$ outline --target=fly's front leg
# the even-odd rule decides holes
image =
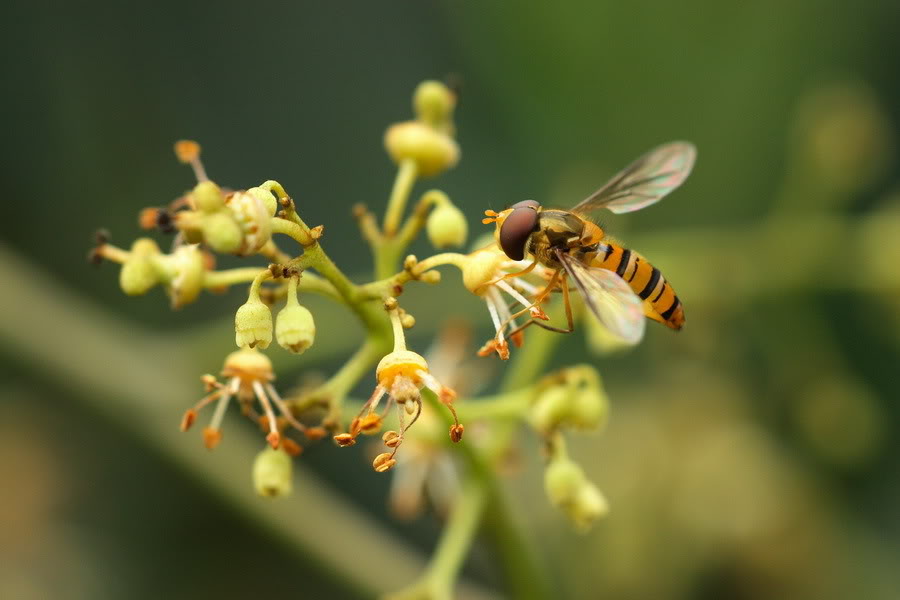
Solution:
[[[574,320],[570,302],[568,283],[564,274],[561,278],[561,284],[563,295],[567,324],[567,329],[563,329],[551,326],[539,320],[532,318],[508,334],[511,339],[517,339],[513,336],[520,334],[528,327],[533,324],[550,331],[558,333],[570,333],[574,331]]]

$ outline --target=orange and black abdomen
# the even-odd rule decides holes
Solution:
[[[600,246],[599,251],[592,264],[615,272],[627,282],[635,293],[644,300],[645,316],[662,323],[675,330],[680,330],[685,322],[683,307],[672,287],[662,275],[660,271],[635,252],[621,246],[604,241]]]

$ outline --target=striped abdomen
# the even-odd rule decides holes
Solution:
[[[636,294],[644,300],[645,315],[676,330],[681,329],[685,321],[683,307],[672,287],[662,275],[660,271],[635,252],[621,246],[604,241],[591,265],[614,271],[625,280]]]

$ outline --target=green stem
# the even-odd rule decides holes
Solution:
[[[486,490],[476,477],[468,476],[465,481],[432,559],[427,568],[427,582],[436,597],[446,596],[453,597],[449,593],[452,589],[467,555],[473,538],[477,532],[482,512],[485,506],[487,498]]]
[[[268,270],[260,267],[244,267],[218,271],[209,271],[205,273],[204,280],[204,286],[206,289],[227,287],[239,283],[246,283],[252,281],[262,272]]]
[[[312,235],[309,228],[302,224],[292,220],[284,219],[279,217],[275,217],[271,219],[272,234],[278,233],[288,235],[304,247],[308,247],[314,244],[316,240]]]
[[[428,216],[432,207],[448,202],[447,196],[439,190],[433,189],[424,193],[417,204],[413,212],[403,225],[400,230],[396,238],[397,243],[399,247],[404,248],[408,247],[426,224]]]
[[[476,421],[494,420],[498,421],[507,420],[517,420],[522,418],[524,411],[532,399],[532,393],[523,389],[518,389],[509,393],[483,397],[476,399],[469,399],[455,407],[460,421],[468,423]]]
[[[418,170],[416,160],[406,159],[400,163],[386,211],[383,228],[386,237],[393,237],[396,233],[410,194],[417,177]]]
[[[300,413],[312,405],[327,402],[330,408],[328,417],[336,423],[340,423],[345,398],[353,388],[366,374],[386,352],[383,345],[369,338],[329,380],[311,393],[291,402],[295,410]]]
[[[418,169],[414,160],[406,159],[399,166],[386,211],[383,229],[384,233],[379,243],[375,248],[375,261],[376,279],[385,279],[396,271],[400,256],[406,247],[396,235],[402,217],[410,194],[418,173]]]

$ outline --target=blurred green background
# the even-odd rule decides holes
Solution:
[[[591,361],[601,370],[614,409],[605,434],[578,438],[572,450],[611,501],[612,513],[586,536],[577,535],[545,500],[536,443],[524,435],[520,468],[508,478],[514,516],[524,525],[561,598],[900,598],[900,445],[897,426],[900,352],[900,173],[894,152],[900,123],[899,4],[893,1],[691,2],[480,2],[222,3],[12,2],[6,9],[3,43],[4,115],[2,231],[0,482],[0,598],[354,597],[371,590],[365,569],[382,569],[377,590],[408,584],[431,550],[441,525],[434,517],[398,523],[385,508],[388,480],[371,472],[361,452],[336,453],[323,443],[301,458],[294,500],[273,503],[252,497],[248,469],[259,442],[245,423],[229,422],[224,447],[208,455],[196,435],[178,435],[179,414],[201,393],[195,375],[216,370],[231,343],[230,320],[241,290],[170,312],[161,291],[136,299],[121,295],[114,265],[91,268],[84,259],[96,227],[106,227],[121,246],[138,236],[137,210],[167,202],[192,185],[192,176],[171,154],[174,139],[198,139],[212,178],[242,188],[276,177],[292,192],[307,223],[326,225],[325,247],[345,270],[365,279],[371,262],[349,213],[356,201],[382,211],[395,171],[380,145],[387,124],[411,117],[410,92],[421,79],[458,74],[464,83],[456,124],[464,158],[456,169],[434,182],[467,211],[474,232],[482,211],[530,197],[561,206],[573,205],[640,153],[665,140],[688,139],[700,149],[697,167],[685,186],[656,208],[604,221],[613,234],[651,259],[673,283],[686,306],[687,326],[678,336],[654,325],[638,351],[600,359],[588,353],[580,333],[567,338],[553,364]],[[281,387],[333,369],[355,344],[342,311],[318,303],[318,345],[298,362],[275,350]],[[479,338],[489,321],[449,271],[439,291],[410,292],[414,343],[424,349],[441,321],[451,315],[479,314]],[[483,591],[505,592],[488,543],[471,555],[465,575]]]

